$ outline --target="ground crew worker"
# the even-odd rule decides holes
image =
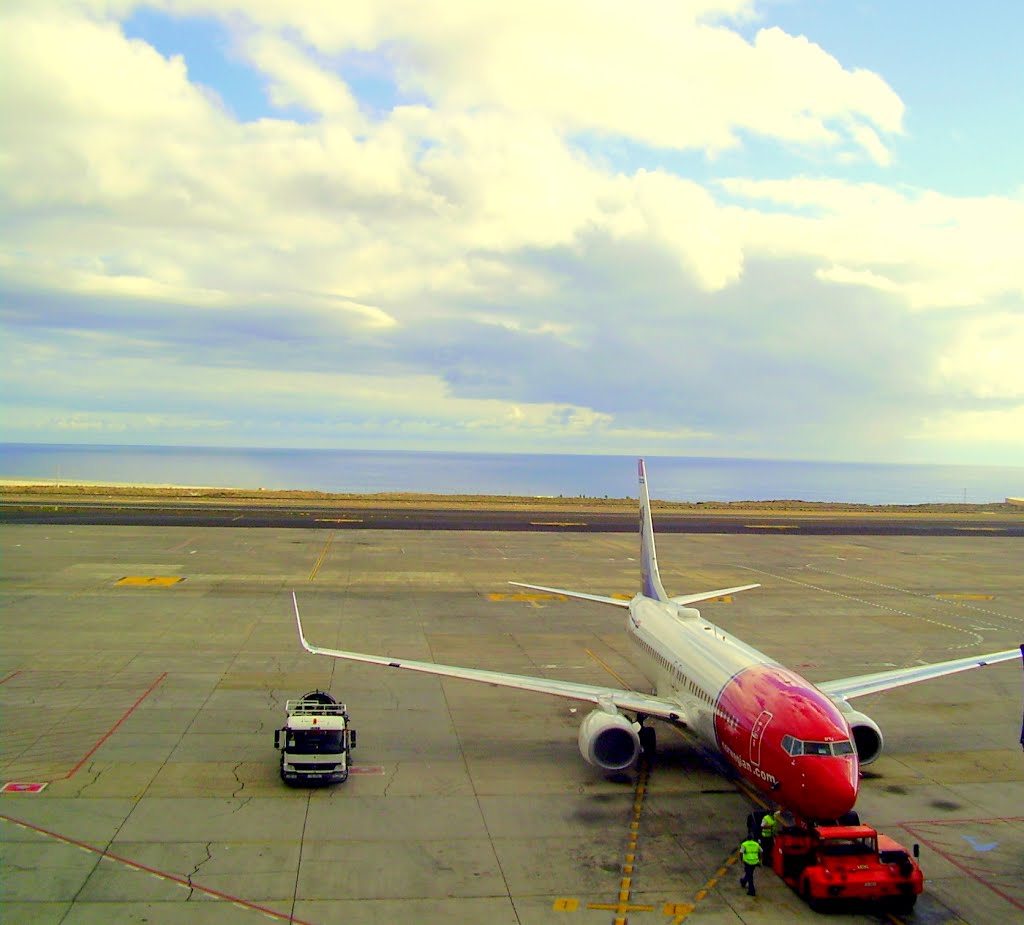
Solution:
[[[777,826],[776,818],[772,812],[768,810],[762,818],[760,826],[760,840],[766,857],[770,859],[772,854],[773,841]]]
[[[748,837],[740,845],[741,859],[744,865],[744,874],[740,881],[740,885],[746,887],[750,896],[756,895],[754,880],[755,868],[761,864],[762,850],[760,842],[752,837]]]

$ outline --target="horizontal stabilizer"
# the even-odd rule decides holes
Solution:
[[[629,600],[581,592],[510,581],[509,584],[530,589],[561,595],[572,598],[591,601],[625,608],[629,608]]]
[[[692,594],[688,595],[676,596],[670,598],[671,601],[680,605],[686,605],[738,593],[744,591],[761,587],[760,583],[747,585]]]

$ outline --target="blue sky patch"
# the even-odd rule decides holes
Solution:
[[[234,39],[224,23],[213,17],[182,18],[151,10],[139,8],[121,25],[126,36],[144,41],[166,58],[181,54],[186,63],[190,81],[204,86],[215,92],[230,111],[242,122],[254,121],[271,114],[265,91],[265,78],[245,61],[234,49]]]

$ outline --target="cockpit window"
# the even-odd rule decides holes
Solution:
[[[825,742],[803,742],[803,753],[807,755],[828,756],[832,754],[830,744]]]
[[[791,756],[807,755],[812,756],[841,756],[853,754],[855,749],[849,740],[834,742],[815,742],[798,740],[787,734],[781,741],[782,748]]]

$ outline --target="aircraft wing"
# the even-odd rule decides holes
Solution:
[[[620,709],[678,722],[687,726],[688,718],[679,702],[640,692],[558,680],[517,675],[488,670],[467,668],[332,649],[311,645],[304,636],[295,593],[292,592],[294,612],[301,644],[309,653],[341,659],[407,670],[444,677],[478,682],[520,690],[529,691],[602,705],[610,704]]]
[[[831,696],[846,700],[891,689],[1014,659],[1024,657],[1022,650],[1018,648],[985,655],[974,656],[932,664],[872,673],[817,684],[818,689]]]

